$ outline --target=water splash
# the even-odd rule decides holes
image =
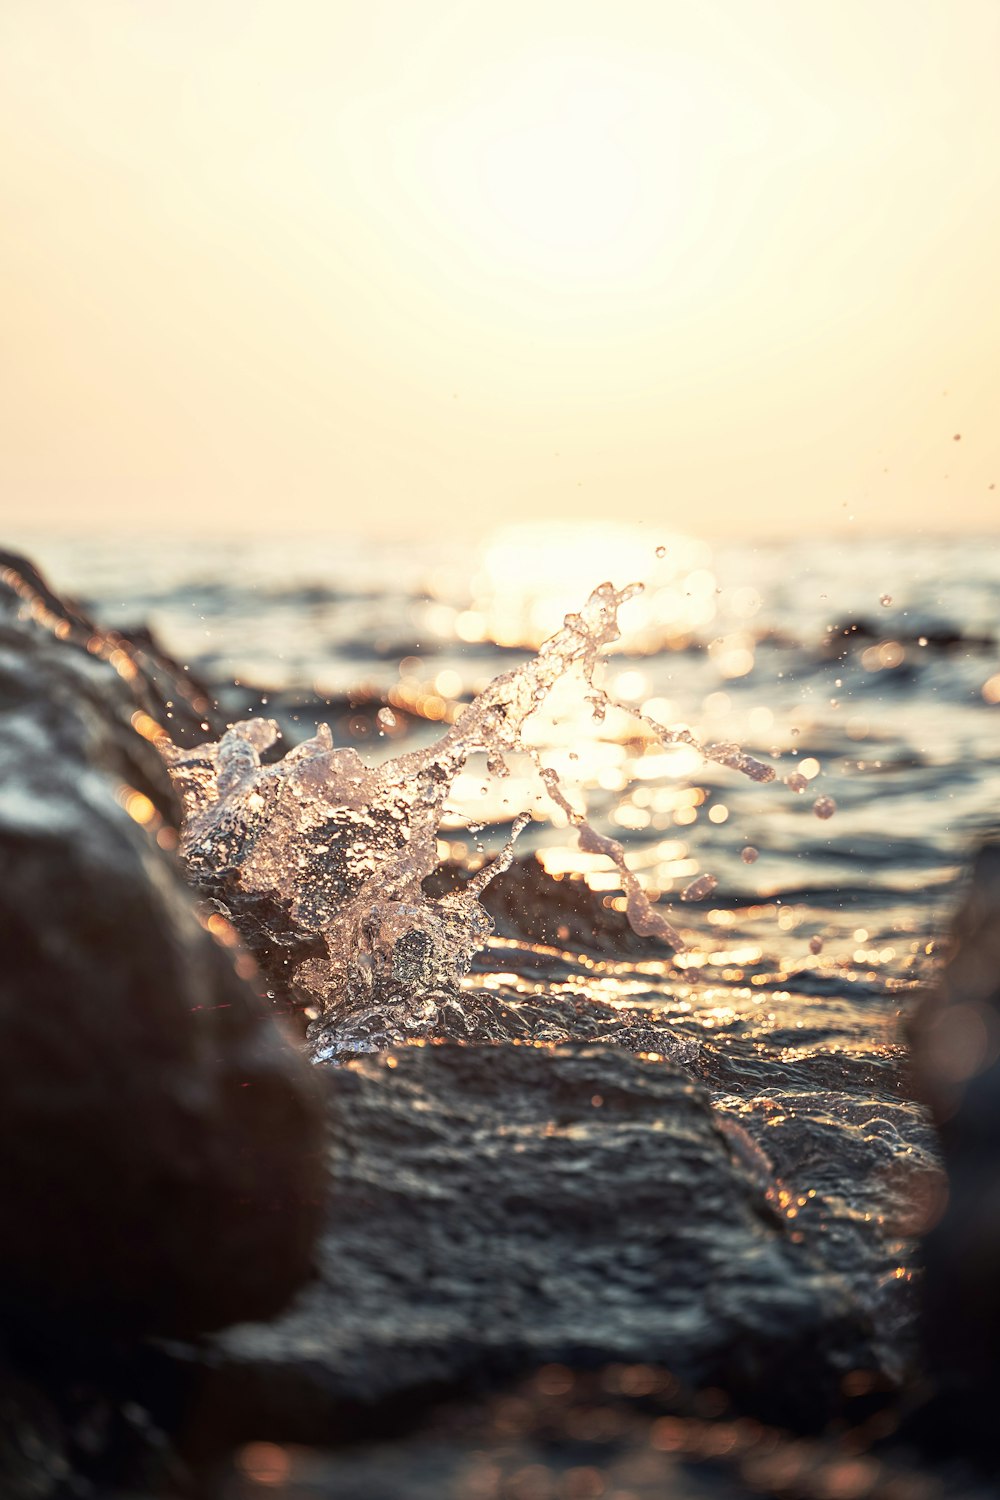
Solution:
[[[706,758],[762,782],[774,779],[773,769],[729,743],[703,745],[685,726],[670,728],[610,697],[594,679],[603,652],[620,638],[618,612],[643,586],[603,583],[527,663],[496,677],[435,744],[369,767],[352,748],[335,748],[328,726],[271,765],[261,759],[278,741],[278,725],[269,719],[237,723],[216,743],[164,752],[186,811],[181,849],[196,882],[230,912],[245,934],[254,928],[282,952],[296,993],[327,1016],[363,1011],[382,1040],[386,1031],[377,1017],[396,1016],[388,1036],[420,1020],[421,1008],[451,998],[492,926],[479,898],[489,881],[510,865],[516,840],[529,818],[525,812],[515,819],[503,852],[460,890],[432,900],[422,885],[439,864],[437,839],[446,801],[471,755],[485,754],[490,774],[507,777],[509,755],[529,756],[551,800],[577,830],[582,850],[607,857],[620,872],[628,919],[635,932],[680,949],[683,941],[662,910],[650,902],[618,841],[597,832],[567,797],[556,773],[522,737],[525,725],[559,680],[572,673],[583,679],[585,699],[598,722],[613,707],[638,720],[663,744],[688,744]]]

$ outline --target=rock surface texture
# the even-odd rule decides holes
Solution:
[[[312,1075],[235,968],[232,936],[222,923],[205,931],[169,847],[176,841],[177,806],[159,755],[149,740],[158,734],[133,655],[83,641],[87,622],[59,605],[30,570],[7,557],[0,575],[0,921],[5,956],[0,971],[0,1305],[5,1321],[126,1333],[189,1333],[275,1312],[307,1275],[324,1187],[322,1118]]]
[[[799,1425],[823,1420],[835,1404],[842,1376],[873,1364],[867,1328],[841,1288],[793,1241],[718,1129],[707,1096],[674,1063],[602,1046],[467,1048],[441,1044],[367,1057],[328,1073],[335,1208],[322,1238],[321,1275],[284,1318],[270,1325],[234,1329],[220,1340],[228,1377],[272,1398],[263,1424],[304,1436],[329,1422],[338,1402],[385,1403],[425,1391],[487,1385],[527,1367],[554,1362],[593,1367],[612,1361],[644,1361],[667,1367],[685,1387],[719,1386],[760,1414]]]

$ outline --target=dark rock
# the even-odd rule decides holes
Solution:
[[[602,1042],[637,1052],[655,1052],[692,1064],[700,1048],[696,1040],[679,1037],[667,1020],[645,1012],[620,1010],[583,995],[542,993],[525,997],[484,987],[423,997],[421,1003],[377,1006],[311,1022],[306,1031],[309,1056],[318,1063],[351,1061],[359,1052],[379,1052],[417,1040],[438,1043],[445,1041],[485,1047],[505,1042],[532,1043]]]
[[[98,626],[81,608],[56,594],[35,567],[22,556],[0,549],[0,615],[28,620],[38,632],[79,647],[100,660],[107,662],[129,688],[132,715],[143,714],[152,722],[140,731],[153,738],[157,726],[180,746],[200,744],[209,732],[218,737],[226,728],[225,719],[204,683],[169,655],[146,628],[136,629],[127,634]]]
[[[102,1334],[204,1330],[276,1311],[306,1276],[323,1193],[322,1122],[312,1075],[234,966],[233,934],[217,919],[215,935],[200,925],[179,868],[163,850],[176,842],[177,805],[158,751],[133,725],[146,726],[148,692],[134,653],[115,658],[82,639],[87,625],[8,561],[0,576],[0,919],[4,953],[0,976],[0,1314],[9,1323],[97,1329]]]
[[[745,1407],[795,1425],[822,1422],[835,1406],[842,1376],[873,1364],[868,1327],[843,1290],[793,1240],[718,1128],[708,1097],[676,1065],[607,1047],[463,1047],[440,1044],[369,1057],[328,1073],[335,1209],[322,1240],[321,1276],[280,1322],[234,1329],[219,1341],[216,1406],[238,1410],[248,1436],[284,1436],[308,1442],[319,1431],[335,1432],[346,1406],[412,1404],[420,1391],[453,1391],[496,1382],[523,1368],[555,1362],[581,1367],[621,1360],[665,1365],[684,1386],[721,1386]]]
[[[647,937],[637,936],[624,914],[605,904],[582,877],[568,875],[558,879],[548,873],[536,855],[515,858],[508,870],[500,874],[487,886],[480,899],[492,919],[498,936],[549,945],[559,949],[620,958],[631,956],[669,958],[673,951]],[[437,897],[464,886],[472,871],[447,861],[424,882],[426,894]]]
[[[562,951],[597,956],[670,958],[672,951],[652,939],[636,936],[623,914],[607,907],[582,879],[552,877],[534,854],[517,859],[485,888],[480,899],[499,937],[551,946],[556,952],[533,954],[532,961],[554,973]],[[422,1013],[408,1000],[401,1010],[406,1024],[396,1025],[391,1004],[381,1004],[360,1020],[339,1009],[314,1025],[315,1055],[322,1060],[361,1049],[381,1050],[415,1034],[486,1044],[514,1038],[547,1039],[544,1028],[550,1021],[561,1028],[566,1006],[552,996],[540,996],[536,1005],[508,1007],[501,997],[463,994],[457,1006],[454,994],[442,996],[443,1011],[430,1004]],[[324,961],[327,949],[322,936],[305,929],[292,914],[293,894],[245,889],[237,862],[212,870],[192,862],[187,873],[198,891],[236,926],[241,939],[256,959],[279,1008],[290,1013],[313,1004],[315,996],[295,979],[300,968],[311,958]],[[447,861],[422,883],[425,894],[435,899],[464,887],[475,870]],[[595,1007],[582,1007],[573,1030],[581,1038],[597,1035]],[[186,776],[201,769],[201,762],[188,755],[183,766],[174,769],[175,786],[183,792]],[[473,960],[473,967],[489,966],[495,954]],[[345,832],[350,835],[351,823],[345,818]],[[367,1025],[371,1035],[361,1041]]]

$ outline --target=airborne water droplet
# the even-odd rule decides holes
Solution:
[[[718,882],[716,878],[710,874],[705,873],[690,882],[680,893],[680,899],[685,902],[697,902],[709,895],[716,889]]]
[[[893,602],[892,595],[885,593],[880,596],[880,604],[884,607],[890,607]]]

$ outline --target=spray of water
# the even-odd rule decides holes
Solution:
[[[635,931],[679,950],[683,941],[662,910],[648,900],[618,841],[596,831],[567,797],[556,773],[523,738],[524,727],[560,679],[572,672],[582,677],[587,701],[598,721],[613,707],[633,716],[663,744],[684,743],[710,760],[762,782],[774,779],[773,770],[732,744],[701,744],[687,728],[670,728],[609,698],[594,678],[602,653],[619,639],[618,612],[643,586],[603,583],[527,663],[496,677],[437,742],[371,768],[350,748],[335,748],[327,725],[272,765],[261,761],[279,735],[275,721],[256,720],[234,724],[220,741],[189,750],[167,747],[168,766],[187,809],[181,848],[197,883],[209,890],[236,893],[280,946],[292,932],[302,939],[292,964],[297,991],[329,1016],[365,1008],[418,1006],[452,993],[492,928],[479,898],[488,882],[512,863],[514,844],[529,815],[516,817],[502,853],[458,891],[433,900],[421,888],[438,864],[437,838],[446,802],[460,771],[474,754],[485,754],[491,775],[508,775],[507,757],[518,752],[532,758],[548,795],[577,831],[582,850],[607,857],[620,873],[628,920]]]

